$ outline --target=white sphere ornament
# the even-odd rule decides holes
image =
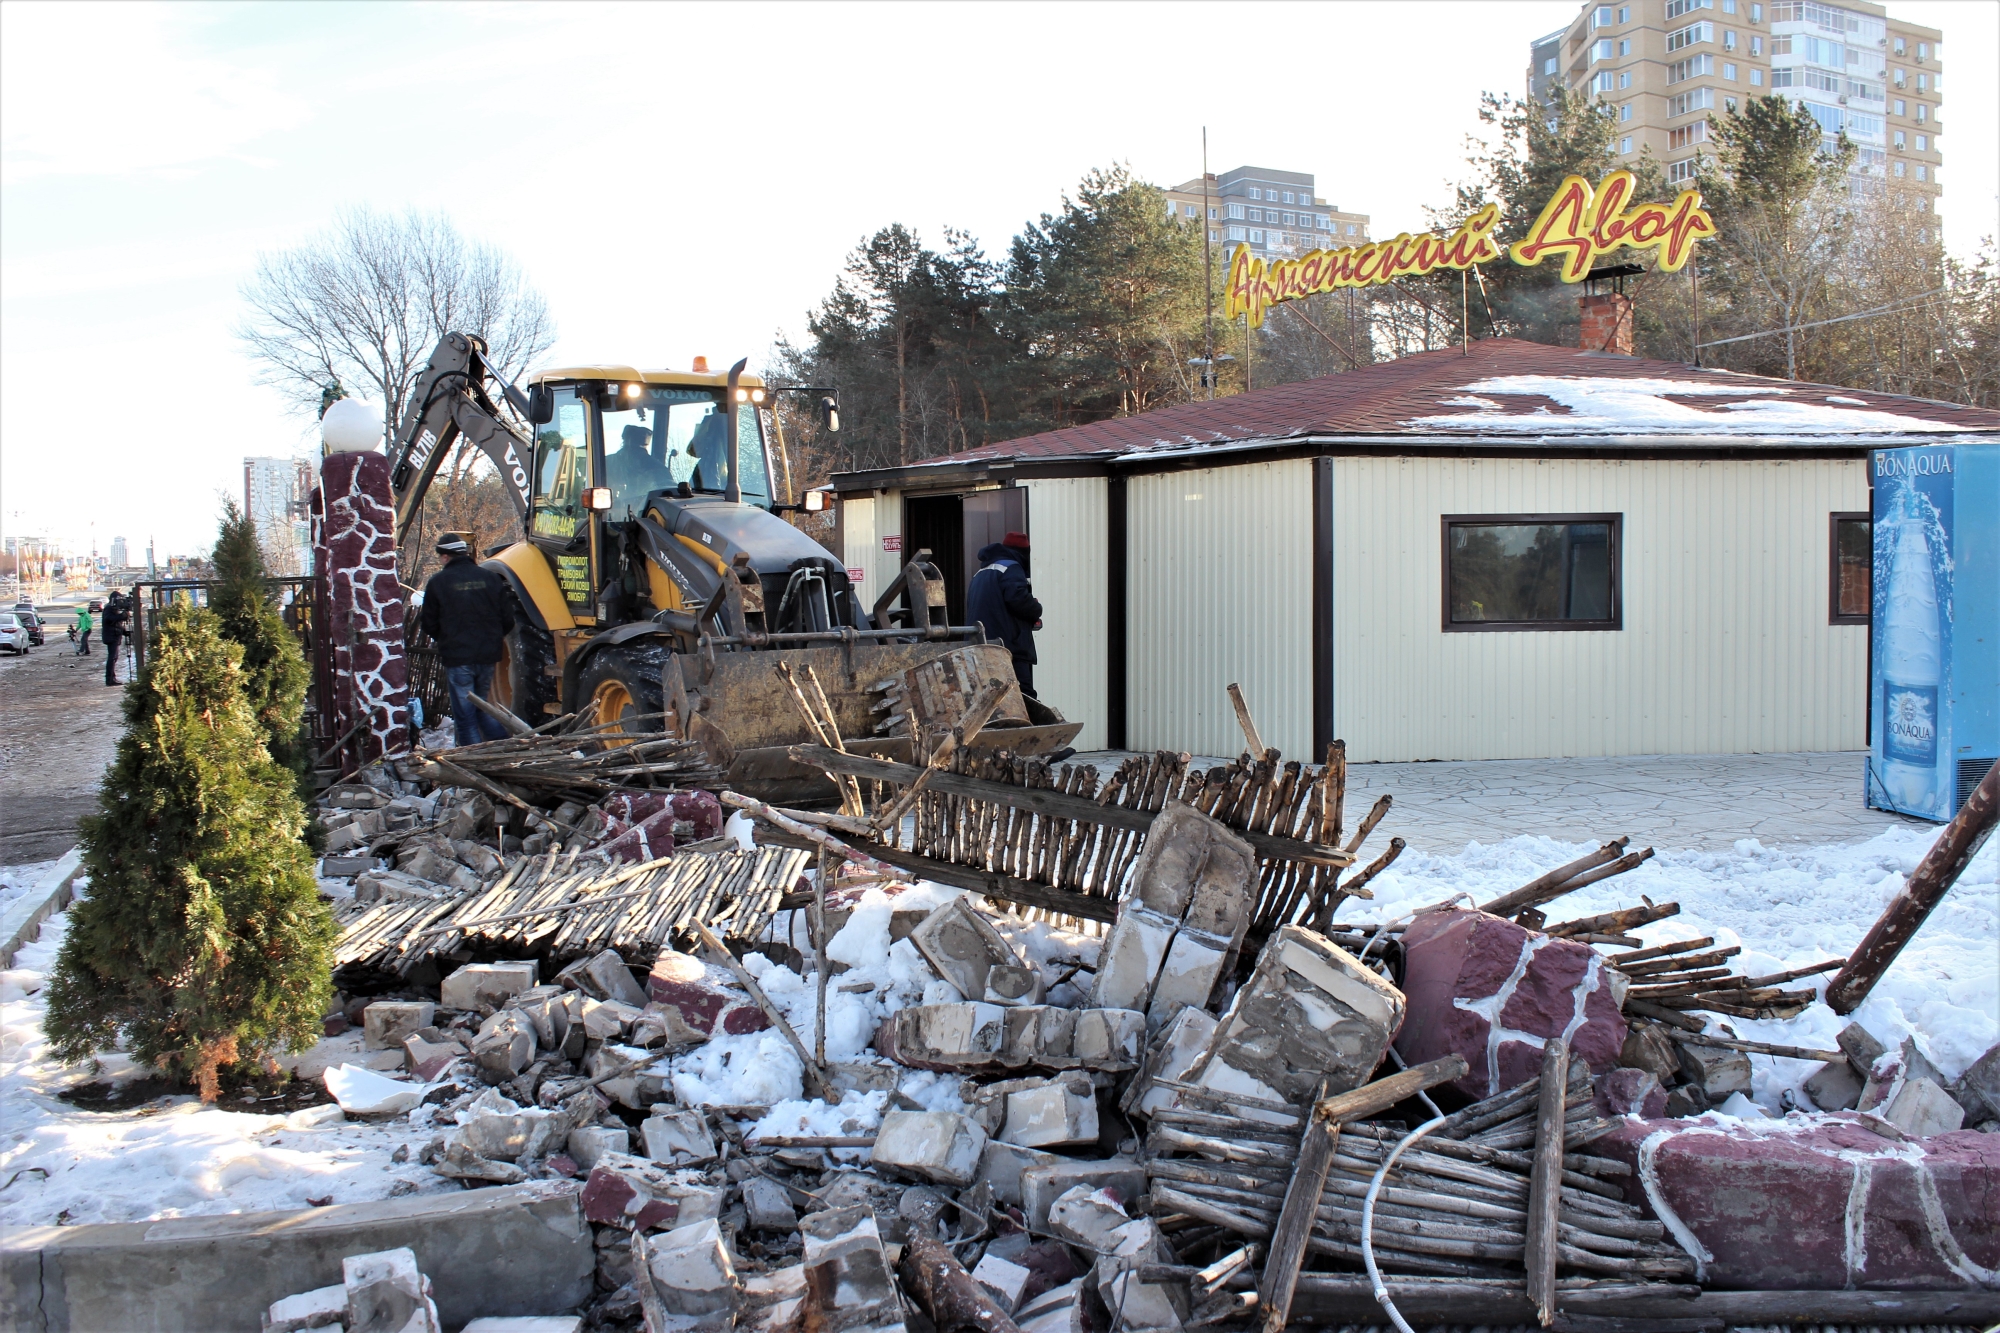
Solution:
[[[379,449],[383,442],[383,421],[379,408],[354,398],[342,398],[331,405],[321,419],[322,442],[329,453],[365,452]]]

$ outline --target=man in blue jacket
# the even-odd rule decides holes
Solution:
[[[1010,654],[1022,693],[1034,697],[1033,668],[1037,658],[1032,631],[1039,628],[1043,607],[1032,593],[1027,566],[1030,544],[1026,533],[1008,532],[1001,542],[987,545],[977,553],[982,567],[971,579],[967,600],[967,616],[972,622],[982,625],[989,639],[1005,645]]]

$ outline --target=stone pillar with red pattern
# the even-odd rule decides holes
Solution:
[[[321,483],[312,500],[316,570],[331,667],[329,685],[333,737],[343,737],[361,720],[359,750],[364,762],[407,751],[409,718],[405,628],[407,609],[398,572],[389,460],[381,453],[368,451],[331,453],[321,464]],[[357,743],[350,741],[337,760],[345,772],[354,768]]]

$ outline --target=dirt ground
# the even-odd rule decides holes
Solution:
[[[103,685],[103,647],[93,640],[91,657],[73,657],[66,632],[72,608],[52,606],[47,611],[60,619],[49,627],[48,643],[24,657],[0,656],[0,864],[23,864],[62,856],[75,842],[76,819],[95,810],[98,783],[113,756],[122,719],[118,708],[124,692]],[[119,679],[129,679],[129,654]]]

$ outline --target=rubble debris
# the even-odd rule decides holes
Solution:
[[[1257,877],[1256,855],[1250,845],[1219,821],[1180,801],[1169,801],[1155,820],[1131,873],[1131,884],[1101,958],[1090,1000],[1094,1007],[1145,1010],[1156,1025],[1186,1006],[1204,1008],[1226,965],[1232,961],[1250,923]]]
[[[873,1211],[865,1204],[824,1210],[800,1220],[806,1291],[804,1298],[814,1312],[806,1319],[806,1328],[840,1329],[845,1333],[900,1333],[904,1329],[903,1306]]]
[[[390,1078],[359,1065],[343,1064],[329,1067],[322,1075],[322,1080],[343,1113],[359,1116],[386,1116],[406,1112],[420,1103],[426,1088]]]
[[[653,1288],[669,1315],[702,1316],[731,1312],[741,1300],[741,1289],[731,1257],[717,1220],[712,1218],[679,1226],[647,1242],[646,1264]]]
[[[742,1182],[742,1198],[748,1224],[753,1230],[790,1231],[797,1229],[799,1222],[798,1215],[784,1186],[762,1175],[750,1177]]]
[[[911,932],[909,939],[942,978],[951,983],[965,1000],[1006,1005],[1040,1003],[1040,976],[966,899],[960,898],[932,913]],[[989,974],[996,969],[1003,970],[1003,986],[1016,992],[1011,998],[998,998],[989,994]],[[1018,984],[1006,985],[1020,973],[1033,974],[1025,995]]]
[[[419,1271],[413,1250],[401,1249],[347,1257],[342,1261],[347,1333],[443,1333],[428,1278]]]
[[[954,1254],[934,1236],[918,1235],[906,1242],[896,1270],[904,1291],[926,1313],[939,1333],[1016,1333],[1016,1325],[967,1271]]]
[[[1053,1164],[1028,1166],[1020,1173],[1021,1207],[1031,1232],[1049,1231],[1051,1211],[1058,1199],[1077,1189],[1105,1193],[1120,1202],[1138,1199],[1147,1189],[1145,1168],[1135,1159],[1119,1157],[1103,1160],[1063,1159]]]
[[[444,979],[440,989],[440,1006],[452,1010],[474,1010],[499,1008],[511,995],[535,986],[537,965],[533,960],[520,962],[469,964],[459,968]]]
[[[1690,1084],[1699,1089],[1710,1104],[1718,1104],[1737,1092],[1749,1093],[1752,1085],[1752,1069],[1748,1057],[1742,1053],[1693,1041],[1675,1042],[1682,1072]]]
[[[883,1115],[870,1158],[879,1166],[941,1184],[962,1187],[974,1183],[988,1134],[968,1117],[952,1112],[897,1111]]]
[[[334,1284],[329,1286],[283,1298],[273,1303],[264,1316],[262,1333],[310,1333],[330,1327],[344,1328],[347,1320],[347,1290],[345,1284]]]
[[[431,1026],[437,1005],[429,1002],[376,1001],[363,1010],[364,1048],[374,1050],[401,1048],[405,1039],[420,1029]]]

